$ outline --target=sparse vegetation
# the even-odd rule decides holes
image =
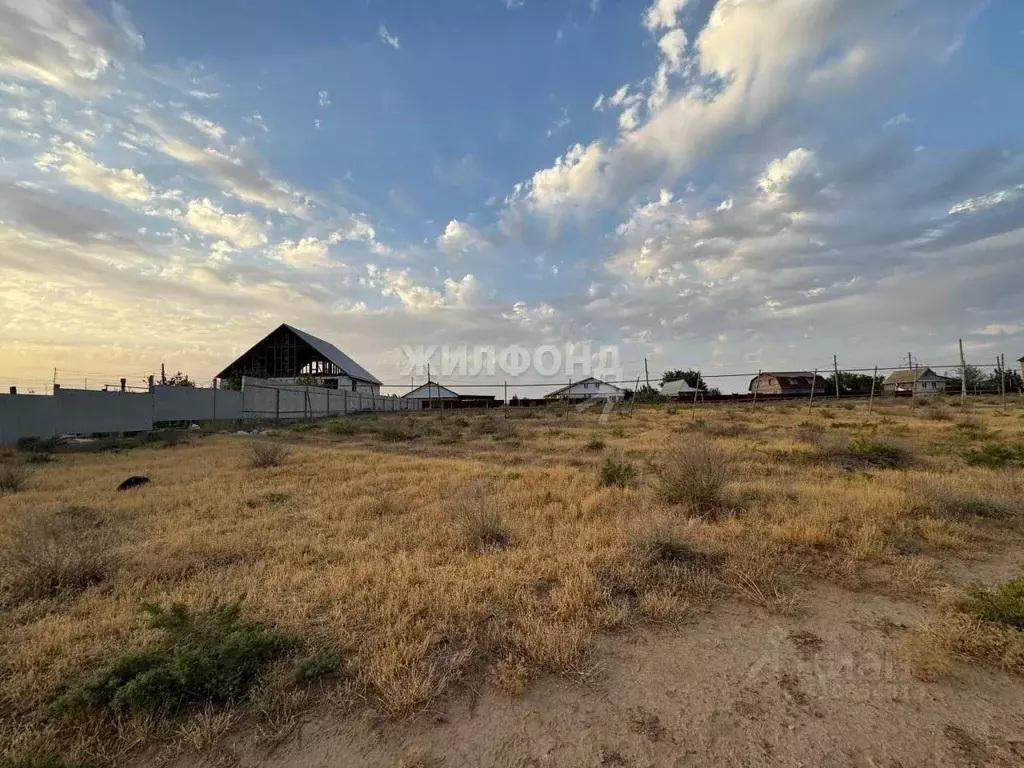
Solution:
[[[267,667],[293,645],[293,639],[242,617],[237,604],[216,606],[206,611],[196,612],[179,603],[165,608],[155,604],[146,604],[151,628],[162,632],[162,638],[155,644],[142,650],[128,652],[99,672],[73,686],[55,701],[53,708],[58,713],[88,715],[97,713],[112,717],[127,713],[156,712],[175,715],[187,709],[210,705],[221,706],[244,699],[252,686]]]
[[[1017,467],[1024,467],[1024,444],[1016,445],[1010,445],[995,443],[988,443],[980,447],[966,450],[963,455],[965,463],[971,466],[990,468]]]
[[[31,469],[23,463],[16,460],[8,459],[0,460],[0,493],[15,493],[23,490],[31,474]]]
[[[284,444],[267,440],[251,442],[247,452],[247,466],[251,469],[261,469],[279,467],[283,465],[291,454],[290,449]]]
[[[1020,577],[992,587],[974,586],[968,589],[965,598],[960,607],[964,611],[985,621],[997,623],[1020,630],[1024,630],[1024,577]]]
[[[303,685],[333,675],[340,669],[342,661],[341,653],[337,650],[332,648],[327,648],[318,651],[300,659],[296,664],[293,677],[296,684]]]
[[[382,426],[378,431],[378,435],[381,441],[389,443],[395,443],[412,441],[420,437],[419,431],[409,424],[394,422],[388,422]]]
[[[19,516],[10,522],[0,547],[0,569],[15,601],[77,593],[104,580],[116,565],[111,538],[102,528],[95,512],[85,507],[71,506],[55,513],[44,511]]]
[[[248,470],[250,438],[211,434],[186,451],[140,451],[107,455],[64,453],[21,493],[4,496],[0,527],[4,558],[33,548],[9,545],[21,536],[100,557],[100,568],[71,567],[69,576],[23,575],[9,558],[0,569],[0,600],[10,621],[0,622],[0,660],[8,715],[0,721],[0,744],[21,744],[22,753],[0,745],[0,762],[47,752],[56,743],[66,758],[102,757],[155,741],[198,743],[183,733],[201,720],[244,729],[294,720],[298,710],[324,701],[374,709],[382,717],[401,717],[433,707],[464,683],[522,692],[538,674],[585,676],[596,634],[644,622],[704,621],[696,606],[732,599],[780,613],[792,611],[813,576],[864,592],[910,595],[923,606],[936,601],[945,576],[939,557],[963,553],[963,569],[1020,531],[1024,473],[1011,466],[969,468],[962,456],[976,433],[998,432],[1012,446],[1022,426],[978,405],[969,417],[980,429],[911,417],[909,403],[880,405],[887,421],[858,416],[824,422],[801,406],[699,405],[699,422],[651,405],[609,424],[594,413],[535,408],[526,419],[510,410],[516,437],[502,440],[505,420],[492,414],[423,413],[349,418],[365,439],[330,440],[331,424],[259,443],[285,446],[292,459],[269,473]],[[923,644],[960,658],[1024,670],[1020,629],[993,616],[1012,616],[1013,594],[993,589],[967,596]],[[191,604],[186,622],[207,640],[146,624],[136,611],[141,599]],[[246,614],[224,633],[201,607],[240,600]],[[236,653],[253,660],[237,687],[221,677]],[[116,494],[117,482],[142,471],[154,481],[143,491]],[[385,447],[372,436],[395,429],[421,438]],[[188,691],[167,680],[180,664]],[[27,525],[44,523],[60,530],[38,535]],[[208,690],[189,676],[201,669],[210,681]],[[935,454],[926,448],[942,439],[953,448]],[[56,699],[68,717],[53,718]]]
[[[721,511],[724,505],[724,489],[731,476],[731,455],[708,439],[699,437],[681,439],[664,451],[656,473],[658,490],[662,499],[670,504],[687,506],[694,515],[714,515]]]
[[[604,485],[625,488],[635,485],[637,481],[637,471],[634,465],[628,462],[609,457],[605,460],[601,470],[601,483]]]

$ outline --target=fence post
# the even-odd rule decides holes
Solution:
[[[818,374],[818,369],[816,368],[813,373],[812,382],[809,401],[808,408],[808,413],[810,414],[812,409],[813,401],[815,390],[816,382]]]
[[[633,414],[633,408],[636,400],[639,383],[640,376],[638,375],[631,400],[630,404],[629,415],[630,420]]]
[[[961,365],[961,410],[965,410],[966,400],[966,367],[962,339],[959,339],[959,349]]]
[[[875,393],[877,377],[877,372],[878,368],[875,366],[873,375],[872,380],[871,392],[869,402],[869,409],[868,413],[871,414],[873,409],[873,402]]]
[[[217,419],[217,383],[216,378],[213,382],[213,415],[212,417],[215,422]]]
[[[752,401],[751,411],[754,412],[756,405],[757,396],[759,389],[760,381],[760,377],[762,373],[762,369],[759,369],[755,383]]]
[[[696,421],[696,407],[698,395],[700,391],[699,387],[701,382],[700,380],[700,376],[698,376],[697,383],[697,387],[695,387],[693,400],[691,410],[691,421]]]
[[[507,383],[507,378],[504,382],[504,403],[503,407],[504,413],[504,417],[507,421],[508,415],[508,406]]]
[[[275,387],[275,423],[278,423],[280,420],[280,389]]]
[[[915,365],[914,370],[915,374],[912,380],[912,397],[911,408],[912,414],[916,409],[916,393],[919,375],[918,371],[920,366]]]
[[[570,376],[566,397],[565,417],[568,421],[569,416],[569,412],[571,396],[571,391],[572,381]]]

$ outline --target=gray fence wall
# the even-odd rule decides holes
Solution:
[[[243,392],[230,390],[190,388],[167,386],[156,386],[153,390],[153,422],[174,421],[241,420],[243,412]]]
[[[396,411],[420,410],[420,403],[396,397],[373,395],[360,391],[356,392],[280,383],[269,380],[244,377],[243,382],[243,420],[262,420],[312,418],[365,411],[391,412]]]
[[[67,434],[142,432],[151,430],[155,422],[179,421],[200,422],[218,420],[282,420],[320,417],[365,411],[419,410],[421,403],[393,397],[375,396],[366,393],[282,384],[260,379],[244,378],[242,391],[158,386],[148,393],[131,393],[60,389],[52,396],[26,395],[0,395],[0,444],[12,445],[27,437],[47,438]]]

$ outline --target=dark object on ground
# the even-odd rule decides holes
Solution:
[[[139,487],[149,483],[150,479],[144,476],[132,476],[122,482],[117,489],[119,491],[124,491]]]

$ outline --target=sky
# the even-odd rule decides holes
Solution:
[[[176,0],[0,0],[0,384],[42,387],[55,376],[66,386],[140,380],[164,364],[203,383],[282,321],[330,340],[388,384],[407,384],[410,348],[556,347],[580,355],[614,347],[620,377],[694,366],[711,375],[801,369],[893,367],[907,360],[942,367],[957,363],[959,338],[971,363],[1024,356],[1024,4],[1011,0],[359,0]],[[443,383],[486,383],[506,378],[451,374]],[[533,368],[512,382],[547,380]]]

